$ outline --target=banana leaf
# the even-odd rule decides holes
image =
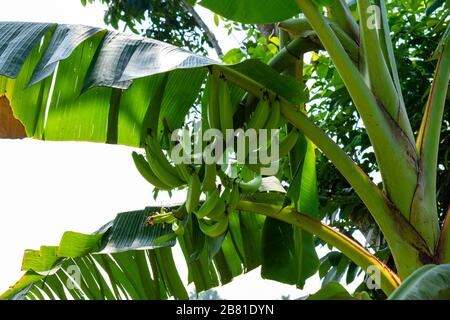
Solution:
[[[450,300],[450,264],[443,264],[439,265],[426,265],[417,270],[412,274],[389,296],[389,300]]]
[[[160,211],[161,207],[149,207],[143,210],[121,213],[112,221],[106,224],[93,234],[83,234],[69,231],[64,233],[58,246],[43,246],[38,250],[25,250],[21,269],[26,272],[21,279],[0,296],[0,299],[38,299],[115,300],[130,299],[137,300],[174,298],[179,299],[188,299],[186,284],[193,282],[197,293],[228,283],[241,274],[248,272],[259,266],[259,250],[253,250],[260,242],[263,217],[235,213],[233,218],[240,224],[230,226],[230,232],[220,245],[214,258],[209,256],[207,250],[202,250],[196,260],[191,259],[193,253],[192,238],[194,225],[189,218],[186,222],[186,233],[178,240],[184,254],[188,273],[188,282],[181,280],[180,271],[183,267],[175,263],[171,249],[176,243],[176,238],[170,225],[164,224],[147,225],[146,221],[149,216]],[[243,235],[240,240],[232,239],[231,233]],[[242,254],[240,248],[245,248]]]
[[[43,140],[72,141],[86,141],[127,145],[138,147],[142,145],[141,137],[152,114],[149,105],[164,77],[163,73],[168,73],[168,83],[163,87],[164,93],[161,110],[161,119],[166,118],[173,128],[179,127],[199,97],[209,68],[216,66],[220,72],[231,75],[236,79],[250,80],[254,88],[264,88],[294,103],[301,98],[300,85],[294,78],[281,75],[266,65],[256,60],[249,60],[236,65],[225,65],[202,56],[196,55],[168,44],[151,39],[123,33],[82,26],[19,22],[0,22],[0,95],[8,99],[15,117],[24,125],[27,136]]]
[[[202,0],[199,4],[222,16],[232,20],[247,23],[268,24],[285,20],[299,14],[300,11],[294,0],[248,0],[244,1],[238,0]]]

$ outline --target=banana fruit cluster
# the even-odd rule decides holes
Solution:
[[[262,183],[262,177],[259,171],[260,165],[245,165],[251,170],[255,172],[250,180],[242,178],[239,170],[234,176],[227,173],[217,163],[196,165],[192,164],[176,163],[170,159],[170,152],[166,154],[163,150],[157,133],[158,123],[153,123],[153,128],[146,133],[144,146],[145,156],[134,151],[132,156],[137,169],[144,178],[157,189],[168,191],[187,188],[187,194],[185,202],[182,206],[185,215],[195,215],[199,223],[199,227],[204,234],[210,237],[219,237],[228,231],[229,217],[236,209],[242,194],[257,193]],[[209,96],[207,111],[208,128],[220,130],[226,137],[226,131],[235,127],[234,115],[235,111],[232,102],[229,84],[225,78],[216,74],[210,75]],[[253,129],[257,132],[262,129],[270,130],[279,128],[280,122],[280,100],[274,99],[270,100],[266,93],[257,103],[254,111],[245,122],[242,129]],[[165,212],[151,216],[151,223],[170,223],[176,234],[180,235],[183,231],[183,223],[179,213],[173,212]],[[299,136],[298,130],[294,129],[288,133],[279,145],[279,152],[280,158],[288,154],[295,145]],[[170,133],[167,122],[163,119],[165,135]],[[157,118],[159,122],[159,106],[155,108]],[[169,141],[169,151],[173,150],[174,144]],[[250,150],[246,149],[246,158],[248,158]]]

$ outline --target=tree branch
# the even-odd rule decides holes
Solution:
[[[191,5],[187,4],[185,0],[180,0],[180,1],[182,5],[193,17],[199,26],[204,32],[217,54],[219,58],[223,56],[223,52],[221,48],[217,39],[214,34]]]

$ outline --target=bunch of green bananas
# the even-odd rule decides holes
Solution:
[[[233,176],[225,173],[221,166],[215,163],[198,165],[176,164],[167,157],[156,134],[158,128],[160,101],[158,105],[153,105],[157,121],[153,123],[151,129],[147,133],[144,144],[146,156],[133,152],[132,156],[137,169],[145,179],[159,190],[170,191],[176,189],[187,188],[187,196],[183,208],[186,215],[194,214],[197,218],[201,231],[211,237],[217,237],[227,232],[229,221],[229,216],[235,211],[242,194],[254,193],[258,191],[262,182],[262,177],[259,173],[260,165],[247,165],[250,169],[256,172],[252,178],[246,180],[241,177],[239,172]],[[224,76],[213,73],[210,77],[209,96],[207,111],[208,127],[220,130],[226,138],[226,129],[234,129],[235,124],[233,120],[235,109],[232,103],[230,86]],[[256,104],[255,110],[250,116],[243,129],[254,129],[258,134],[260,129],[270,130],[279,128],[280,122],[280,101],[276,98],[271,100],[266,93]],[[298,130],[291,130],[279,145],[279,153],[280,157],[286,156],[296,143],[299,135]],[[177,234],[181,234],[183,228],[178,218],[174,218],[170,213],[162,216],[155,216],[152,221],[161,221],[172,224]],[[164,134],[167,139],[171,133],[167,120],[163,118]],[[176,144],[168,139],[169,155]],[[246,149],[248,159],[249,153],[248,147]],[[204,201],[200,200],[204,194]],[[271,147],[269,142],[267,147]]]

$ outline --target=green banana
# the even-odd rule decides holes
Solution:
[[[147,159],[152,170],[159,179],[171,187],[172,189],[180,186],[184,184],[183,180],[179,176],[177,171],[174,166],[171,165],[164,154],[160,146],[155,139],[147,135],[145,148],[147,153]]]
[[[166,234],[155,239],[154,242],[155,245],[161,245],[169,241],[173,240],[178,236],[174,233],[168,233],[170,234]]]
[[[207,112],[208,112],[208,117],[209,127],[215,129],[220,129],[221,127],[220,121],[219,100],[219,80],[216,74],[210,74],[210,83],[209,100]]]
[[[246,147],[245,149],[247,154],[245,158],[249,159],[251,153],[258,152],[250,147],[256,142],[256,145],[258,145],[259,139],[259,130],[264,128],[269,116],[270,111],[269,102],[268,98],[264,95],[258,102],[255,110],[251,116],[247,124],[247,129],[252,129],[256,130],[256,141],[254,139],[246,140]]]
[[[289,154],[290,151],[294,148],[297,141],[300,135],[298,130],[296,129],[292,129],[284,139],[280,142],[279,143],[279,152],[278,159],[280,159],[284,157]],[[255,163],[257,164],[246,164],[246,168],[247,167],[254,172],[260,175],[261,169],[264,166],[260,163]],[[269,151],[271,147],[271,145],[270,144]]]
[[[280,110],[281,106],[280,105],[280,101],[276,98],[273,103],[270,106],[270,114],[264,128],[268,130],[279,128],[280,115]]]
[[[184,204],[179,207],[179,208],[174,211],[174,216],[179,220],[183,220],[187,215],[188,214],[186,209],[185,204]]]
[[[180,163],[173,164],[177,172],[179,177],[187,183],[189,182],[190,178],[190,173],[189,166],[182,162]],[[167,138],[169,147],[169,157],[172,152],[177,142],[171,140],[172,131],[170,127],[166,118],[163,119],[164,131],[165,137]]]
[[[255,178],[247,182],[242,181],[238,184],[240,189],[244,192],[249,193],[253,193],[258,191],[262,183],[262,177],[261,175],[257,175]]]
[[[186,209],[188,213],[189,214],[193,212],[196,212],[198,207],[200,197],[202,192],[201,191],[201,183],[198,175],[195,171],[191,177],[190,182],[188,187],[186,203]]]
[[[226,213],[228,216],[233,213],[237,206],[240,199],[240,193],[239,188],[237,184],[235,184],[232,189],[230,195],[229,200],[226,206]]]
[[[258,130],[263,128],[267,121],[270,113],[269,100],[266,96],[263,96],[259,101],[253,114],[250,118],[249,123],[248,121],[247,128],[249,129],[253,129]]]
[[[218,237],[226,232],[228,227],[229,221],[228,216],[224,213],[223,213],[221,218],[217,221],[213,222],[212,220],[208,221],[204,219],[200,219],[198,220],[201,231],[206,235],[214,238]]]
[[[177,236],[183,236],[184,234],[184,226],[183,226],[181,221],[177,220],[172,225],[172,229]]]
[[[174,164],[175,170],[176,170],[178,175],[184,182],[188,183],[190,179],[190,172],[189,168],[186,164],[182,162],[183,163],[178,163]],[[164,117],[163,121],[164,129],[164,137],[167,139],[169,147],[169,155],[172,153],[173,149],[178,142],[172,141],[170,135],[171,137],[172,132],[167,121]]]
[[[266,123],[263,128],[267,130],[267,136],[265,148],[270,150],[270,147],[273,141],[272,142],[271,130],[273,130],[279,128],[280,116],[281,116],[280,111],[281,106],[280,105],[280,101],[276,98],[273,103],[270,104],[270,114]],[[265,146],[261,146],[259,147],[263,147]]]
[[[299,137],[299,133],[297,129],[292,129],[279,145],[279,158],[281,158],[287,155],[294,147]]]
[[[133,151],[132,156],[136,167],[140,174],[151,184],[155,187],[161,190],[171,190],[172,188],[163,182],[154,174],[144,156]]]
[[[200,219],[205,217],[211,213],[216,207],[220,200],[220,194],[217,188],[212,191],[207,193],[206,201],[205,201],[196,213],[196,216]]]
[[[214,208],[207,216],[207,218],[208,218],[215,221],[215,220],[220,219],[220,218],[225,212],[226,208],[226,204],[228,203],[231,191],[231,190],[226,188],[220,197],[220,198],[217,204]]]
[[[204,178],[202,184],[202,191],[206,191],[204,192],[210,191],[214,189],[216,189],[216,171],[217,171],[216,167],[216,163],[211,163],[213,164],[205,164],[205,171]]]
[[[230,91],[227,81],[224,79],[220,79],[219,84],[219,107],[220,125],[221,131],[225,134],[227,129],[233,129],[233,107],[232,107]]]
[[[187,165],[183,163],[179,163],[174,165],[177,172],[180,178],[185,182],[189,182],[190,173]]]

